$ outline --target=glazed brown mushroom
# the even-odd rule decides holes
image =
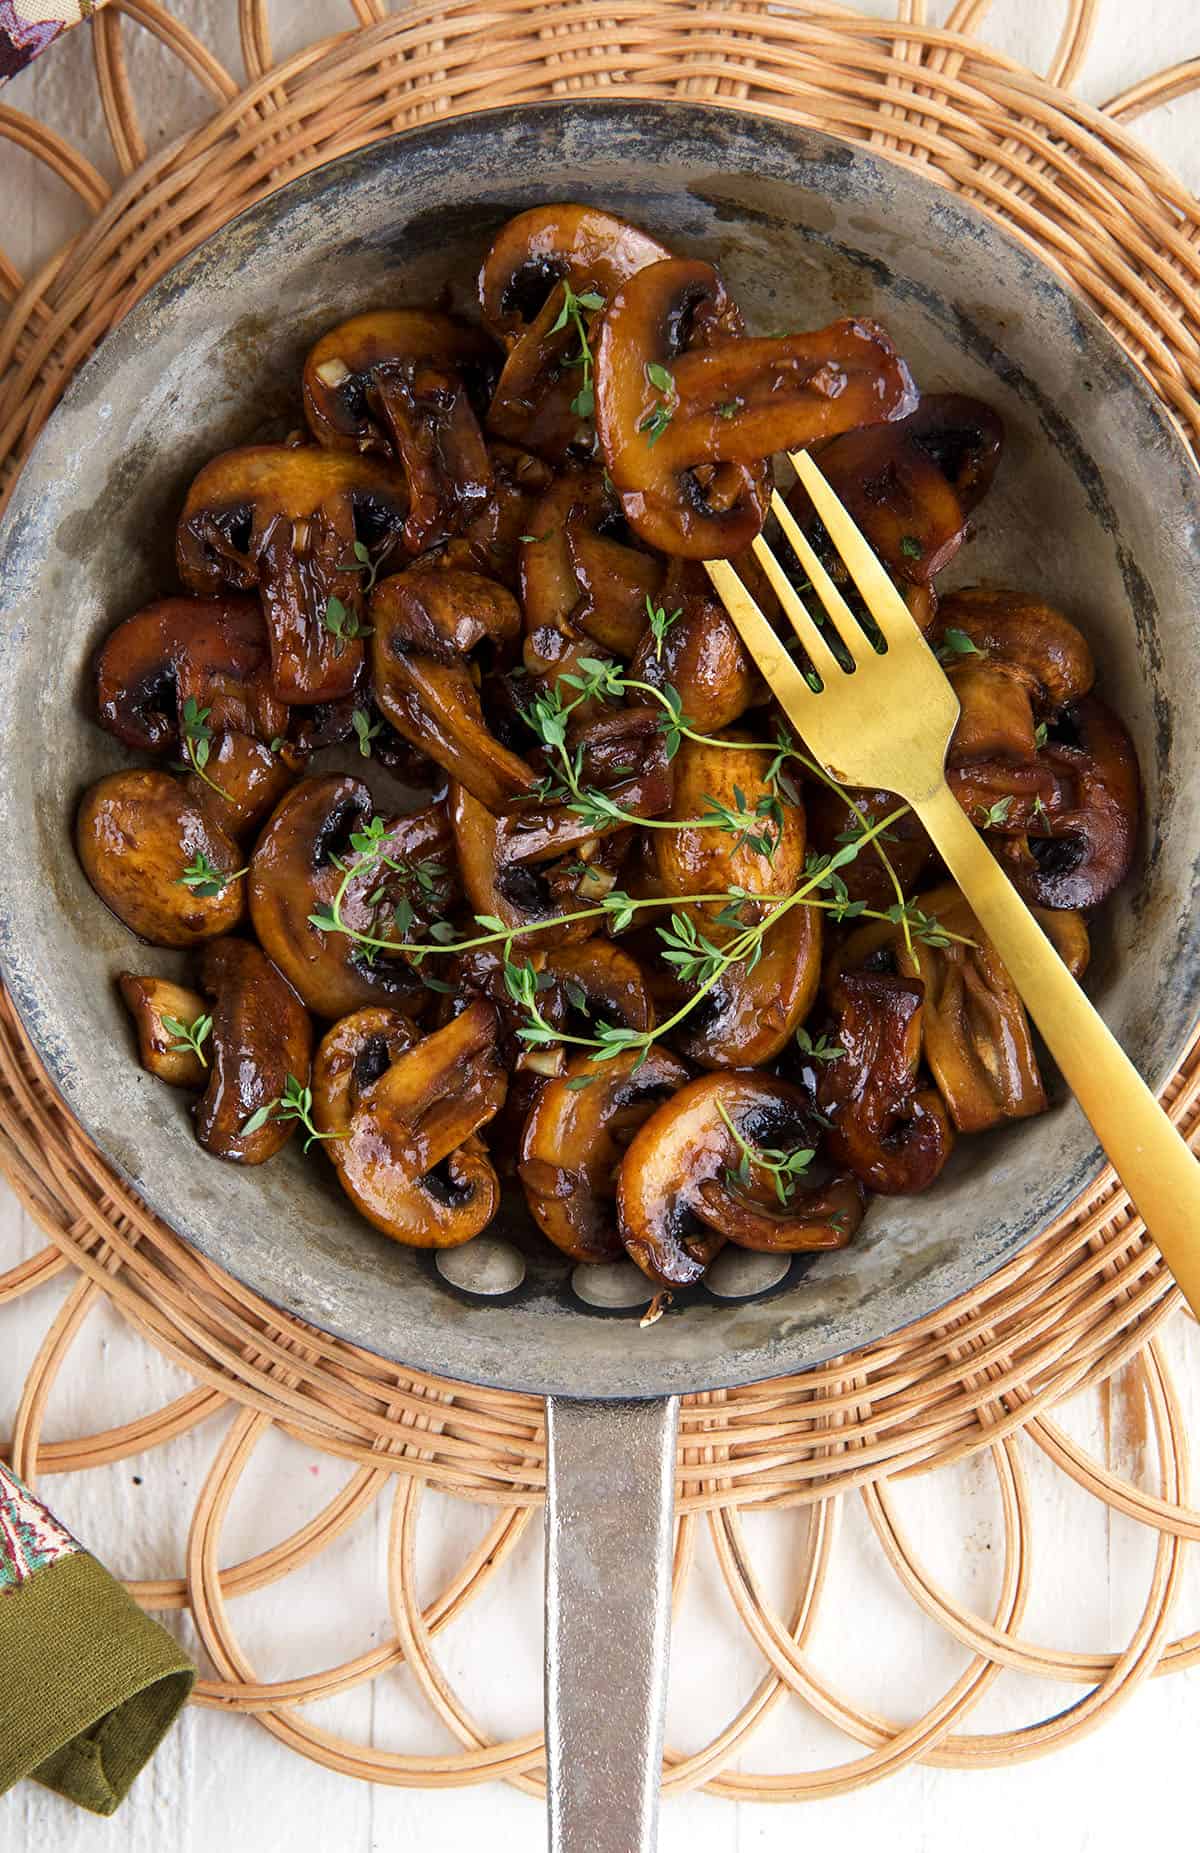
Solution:
[[[195,803],[179,780],[162,771],[132,769],[111,774],[94,784],[83,797],[76,820],[76,848],[88,881],[113,913],[144,941],[161,946],[188,947],[233,931],[243,916],[245,899],[236,843],[202,805]],[[210,880],[184,881],[185,873],[202,856],[215,873]],[[217,892],[205,891],[220,882]]]
[[[677,1030],[676,1044],[687,1058],[705,1067],[755,1067],[772,1060],[782,1050],[811,1007],[820,978],[821,930],[819,910],[798,905],[766,933],[758,962],[732,964]],[[721,894],[736,886],[749,893],[785,897],[799,885],[805,860],[805,819],[802,805],[784,805],[781,830],[772,857],[731,834],[706,827],[655,832],[654,853],[659,887],[664,895]],[[763,778],[768,756],[745,749],[706,746],[685,740],[673,762],[676,786],[669,816],[681,820],[701,817],[713,800],[734,810],[740,793],[750,813],[769,794]],[[715,922],[727,903],[684,903],[680,909],[713,944],[725,945],[737,930]],[[739,912],[746,927],[766,917],[769,902],[745,902]],[[759,822],[752,829],[775,834],[774,822]]]
[[[880,789],[846,788],[843,793],[815,780],[805,786],[804,799],[810,845],[820,855],[833,855],[848,841],[848,833],[860,829],[858,812],[873,826],[902,809],[902,802],[892,793]],[[911,809],[904,809],[902,815],[895,818],[879,841],[905,893],[911,893],[932,860],[933,850],[929,837]],[[897,902],[895,889],[879,852],[870,844],[839,870],[851,902],[882,910]]]
[[[516,859],[513,851],[517,833],[511,819],[494,817],[464,786],[452,781],[446,800],[463,888],[472,913],[498,917],[506,927],[525,928],[572,910],[565,883],[554,880],[559,865],[536,865]],[[529,949],[569,943],[589,937],[593,924],[586,920],[562,926],[546,927],[522,942]],[[572,877],[576,890],[583,877]]]
[[[1019,592],[986,587],[969,587],[943,598],[929,640],[942,656],[962,709],[951,743],[950,765],[955,768],[996,760],[1020,763],[1032,762],[1036,753],[1035,724],[1088,694],[1095,678],[1091,652],[1079,629],[1057,609]]]
[[[356,540],[378,554],[397,535],[408,513],[404,480],[384,461],[310,447],[262,445],[227,451],[208,464],[192,482],[177,532],[177,563],[181,578],[190,591],[213,595],[228,587],[259,591],[269,634],[274,691],[283,702],[304,704],[333,701],[352,692],[362,671],[364,607]]]
[[[495,349],[482,332],[432,310],[404,309],[357,315],[325,333],[308,354],[303,375],[304,409],[311,433],[322,446],[342,451],[379,454],[397,459],[405,475],[409,506],[402,541],[413,556],[460,531],[482,508],[491,490],[491,465],[475,411],[485,408],[496,372]]]
[[[193,770],[184,781],[187,794],[233,837],[243,841],[275,807],[303,769],[306,757],[285,740],[273,747],[242,732],[223,732],[214,739],[204,767],[204,776]]]
[[[830,1039],[843,1053],[822,1067],[817,1103],[830,1122],[826,1143],[834,1161],[852,1171],[868,1188],[882,1194],[911,1194],[927,1188],[942,1170],[955,1139],[939,1094],[919,1078],[924,987],[920,981],[858,970],[841,975],[829,993],[834,1025]]]
[[[560,477],[530,515],[530,534],[520,552],[520,586],[526,633],[524,664],[531,674],[550,676],[561,664],[565,648],[588,640],[624,660],[632,656],[646,628],[648,601],[656,604],[664,576],[663,561],[630,544],[622,511],[601,470]]]
[[[372,1002],[418,1011],[424,1006],[423,986],[403,959],[385,953],[372,960],[350,937],[312,927],[309,915],[328,911],[343,877],[339,864],[355,854],[351,840],[376,814],[369,787],[353,777],[328,775],[302,780],[282,800],[258,841],[247,878],[251,919],[261,944],[310,1009],[321,1017],[336,1018]],[[350,882],[342,913],[351,928],[386,940],[398,937],[393,915],[402,893],[415,909],[421,887],[377,865]],[[443,812],[389,820],[390,854],[400,864],[432,858],[444,879],[447,860],[438,853],[449,847]]]
[[[1003,439],[1003,421],[986,403],[959,394],[930,394],[905,418],[848,431],[814,448],[821,471],[895,578],[923,586],[948,565],[966,538],[969,517],[988,490],[995,475]],[[828,546],[806,491],[798,484],[788,496],[789,506],[839,580],[846,576],[839,558]]]
[[[689,1070],[665,1050],[655,1048],[641,1065],[634,1050],[598,1066],[584,1056],[571,1059],[562,1078],[549,1081],[539,1093],[525,1123],[518,1173],[531,1213],[548,1240],[574,1260],[593,1263],[615,1260],[624,1252],[614,1213],[618,1169],[631,1137],[662,1101],[688,1083]]]
[[[1024,835],[999,838],[999,847],[1026,902],[1045,908],[1087,910],[1108,899],[1132,867],[1141,809],[1140,781],[1136,755],[1124,723],[1098,698],[1091,694],[1060,716],[1060,727],[1070,727],[1077,745],[1054,738],[1037,756],[1068,796],[1029,818]]]
[[[714,735],[736,723],[749,707],[765,702],[768,692],[731,619],[712,592],[702,571],[691,562],[673,562],[656,602],[665,619],[661,636],[647,623],[629,666],[629,676],[657,688],[673,688],[692,729]]]
[[[849,428],[905,416],[916,403],[911,377],[883,328],[863,319],[847,319],[821,331],[775,339],[744,339],[740,315],[712,266],[696,260],[674,259],[644,268],[622,286],[605,314],[596,355],[596,425],[604,460],[630,525],[643,540],[669,553],[700,559],[734,555],[750,544],[765,519],[770,485],[765,459],[777,451],[801,448]]]
[[[215,734],[229,729],[267,742],[287,731],[288,709],[273,691],[267,630],[257,600],[228,596],[217,598],[174,597],[154,601],[116,627],[97,654],[95,666],[98,711],[101,724],[134,751],[158,753],[181,750],[181,715],[190,697],[196,712],[207,712],[206,726]]]
[[[899,926],[873,921],[849,934],[832,961],[833,973],[889,969],[924,984],[921,1024],[922,1051],[957,1132],[981,1132],[1002,1122],[1036,1115],[1045,1109],[1046,1099],[1026,1010],[1004,966],[957,887],[949,882],[918,897],[915,906],[954,936],[944,947],[915,940],[910,952]]]
[[[207,1007],[200,993],[160,977],[123,972],[118,977],[118,988],[134,1022],[141,1065],[149,1072],[173,1087],[197,1089],[204,1087],[207,1075],[207,1059],[182,1040],[177,1030],[166,1028],[167,1020],[190,1027],[205,1016]]]
[[[492,479],[491,495],[459,536],[450,539],[442,553],[446,561],[499,579],[509,590],[516,591],[519,585],[519,557],[523,538],[535,532],[532,513],[554,480],[550,465],[531,453],[500,441],[487,445]]]
[[[273,1157],[292,1136],[296,1121],[269,1116],[250,1133],[242,1130],[250,1120],[283,1099],[290,1081],[304,1089],[308,1083],[312,1041],[311,1022],[298,997],[257,945],[229,937],[205,947],[199,965],[199,984],[210,1004],[213,1026],[207,1046],[212,1050],[206,1089],[196,1108],[196,1137],[205,1149],[236,1164],[257,1165]]]
[[[536,783],[530,767],[495,738],[485,724],[470,656],[483,643],[496,649],[515,644],[520,634],[521,615],[513,596],[499,584],[461,569],[419,564],[378,584],[371,598],[373,687],[377,704],[398,732],[425,752],[494,812]]]
[[[522,212],[502,228],[484,260],[478,284],[484,321],[509,350],[487,419],[490,430],[555,462],[591,456],[595,441],[589,420],[589,389],[579,359],[579,332],[565,309],[564,282],[578,297],[589,297],[581,312],[590,345],[602,310],[622,281],[643,266],[671,255],[667,248],[625,221],[588,205],[556,204]]]
[[[363,1098],[392,1064],[420,1041],[421,1032],[408,1016],[385,1006],[367,1006],[344,1017],[324,1034],[314,1057],[311,1080],[313,1099],[312,1116],[315,1127],[326,1138],[328,1154],[335,1166],[340,1165],[354,1114]]]
[[[570,751],[579,764],[579,785],[621,813],[615,817],[602,810],[580,814],[556,796],[544,799],[538,794],[508,804],[501,822],[502,852],[505,859],[521,863],[544,862],[586,844],[629,831],[629,818],[651,818],[666,812],[672,801],[674,773],[658,708],[626,708],[615,711],[600,709],[597,716],[569,734]],[[536,769],[561,788],[561,766],[555,758],[539,749],[532,757]]]
[[[319,1046],[313,1076],[313,1117],[321,1130],[341,1134],[322,1141],[344,1190],[357,1210],[384,1233],[409,1246],[444,1249],[470,1240],[492,1219],[499,1202],[499,1181],[477,1133],[503,1105],[508,1081],[497,1048],[497,1020],[493,1007],[479,997],[461,1014],[408,1049],[392,1054],[387,1030],[381,1035],[389,1060],[377,1077],[347,1084],[346,1076],[365,1055],[369,1072],[380,1037],[377,1012],[363,1012],[334,1027]]]
[[[707,1075],[686,1085],[648,1119],[635,1135],[621,1165],[618,1192],[619,1229],[626,1252],[653,1281],[666,1288],[693,1285],[726,1239],[747,1247],[785,1252],[837,1248],[847,1244],[861,1220],[866,1200],[856,1180],[842,1176],[794,1189],[783,1204],[756,1166],[743,1169],[744,1146],[792,1151],[815,1150],[820,1134],[803,1091],[772,1076],[755,1073]]]

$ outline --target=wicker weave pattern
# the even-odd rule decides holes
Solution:
[[[1089,1729],[1149,1675],[1200,1659],[1200,1636],[1168,1640],[1183,1541],[1200,1538],[1200,1513],[1189,1509],[1178,1407],[1154,1333],[1178,1296],[1111,1179],[973,1296],[868,1351],[799,1377],[687,1402],[682,1424],[677,1591],[685,1584],[697,1524],[709,1524],[731,1600],[766,1663],[758,1692],[700,1753],[668,1757],[667,1790],[703,1785],[732,1798],[782,1800],[838,1793],[915,1760],[962,1767],[1041,1754]],[[1127,135],[1122,122],[1200,82],[1196,64],[1164,72],[1095,112],[1065,94],[1088,43],[1094,0],[1073,0],[1045,81],[974,42],[985,0],[959,0],[944,30],[925,26],[917,0],[886,24],[826,5],[778,11],[751,0],[695,8],[682,0],[512,0],[449,6],[428,0],[391,19],[371,0],[353,0],[357,28],[273,65],[264,0],[241,0],[244,87],[154,0],[111,0],[92,23],[100,95],[123,182],[114,194],[85,159],[31,121],[0,105],[0,136],[32,150],[88,205],[93,223],[26,281],[0,253],[0,489],[6,489],[72,372],[136,299],[189,247],[283,181],[380,135],[441,114],[570,93],[692,97],[749,107],[863,141],[972,199],[1028,241],[1090,297],[1198,443],[1200,206]],[[442,1677],[431,1638],[503,1565],[543,1493],[544,1442],[537,1400],[463,1388],[407,1373],[277,1313],[172,1236],[111,1173],[45,1088],[9,1007],[0,997],[0,1161],[50,1246],[0,1278],[0,1309],[67,1267],[79,1275],[30,1372],[7,1452],[23,1477],[110,1464],[197,1426],[229,1400],[242,1406],[197,1504],[184,1576],[135,1589],[149,1607],[190,1607],[216,1673],[198,1688],[199,1701],[245,1710],[302,1753],[359,1777],[414,1786],[506,1778],[532,1790],[541,1786],[541,1738],[490,1743]],[[857,1487],[894,1573],[922,1609],[972,1652],[968,1670],[916,1723],[902,1727],[848,1703],[814,1671],[805,1652],[831,1561],[839,1498]],[[1030,1576],[1022,1447],[1031,1443],[1095,1497],[1156,1529],[1158,1552],[1141,1620],[1121,1654],[1066,1654],[1022,1639]],[[261,1683],[239,1645],[224,1604],[306,1563],[386,1491],[395,1502],[388,1578],[395,1639],[347,1664],[275,1685]],[[916,1563],[891,1506],[889,1479],[956,1460],[987,1447],[1002,1500],[1006,1558],[999,1604],[990,1619],[968,1614]],[[166,1408],[107,1433],[42,1444],[42,1411],[76,1332],[102,1294],[198,1384]],[[317,1519],[259,1558],[222,1565],[221,1523],[238,1480],[270,1422],[357,1466],[348,1484]],[[297,1705],[375,1677],[404,1658],[461,1752],[411,1757],[346,1743],[309,1724]],[[1160,1484],[1154,1495],[1105,1472],[1048,1420],[1052,1404],[1135,1359],[1158,1444]],[[157,34],[213,97],[210,122],[150,157],[123,58],[128,21]],[[774,1776],[731,1771],[752,1732],[791,1691],[840,1727],[863,1753],[837,1770]],[[422,1614],[413,1594],[412,1560],[424,1483],[497,1508],[489,1535]],[[738,1509],[810,1504],[809,1549],[790,1614],[775,1613],[756,1580]],[[1076,1707],[1020,1734],[962,1735],[963,1720],[1003,1666],[1091,1688]],[[1200,1110],[1200,1051],[1189,1052],[1172,1087],[1172,1113],[1191,1128]]]

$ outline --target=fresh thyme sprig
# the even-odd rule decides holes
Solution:
[[[676,384],[673,374],[659,362],[648,362],[645,367],[646,378],[661,396],[652,409],[639,423],[637,428],[645,437],[648,445],[653,446],[670,424],[678,399]]]
[[[363,572],[362,589],[368,595],[375,586],[380,569],[396,541],[399,530],[389,536],[374,559],[365,544],[357,538],[353,543],[353,561],[338,564],[337,570],[343,572]]]
[[[284,1094],[256,1110],[240,1127],[240,1136],[246,1139],[270,1121],[298,1121],[308,1133],[303,1150],[308,1151],[315,1141],[329,1139],[340,1140],[348,1135],[344,1132],[320,1132],[312,1121],[312,1090],[289,1073],[286,1078]]]
[[[207,1068],[207,1061],[202,1046],[211,1032],[213,1020],[210,1014],[199,1014],[190,1025],[171,1015],[164,1015],[161,1020],[164,1029],[177,1040],[168,1045],[171,1053],[193,1053],[202,1066]]]
[[[367,710],[356,708],[352,714],[352,724],[361,756],[365,758],[372,758],[372,742],[384,730],[382,721],[371,722],[370,715]]]
[[[227,802],[233,802],[228,793],[212,779],[205,769],[209,761],[213,731],[208,722],[212,706],[200,708],[194,695],[189,695],[184,703],[180,719],[180,729],[186,755],[191,768],[212,789]]]
[[[651,634],[654,640],[656,660],[661,661],[664,642],[668,632],[682,616],[682,608],[677,608],[668,615],[663,605],[655,606],[651,596],[647,593],[645,603]]]
[[[595,291],[575,292],[568,280],[564,279],[562,285],[564,295],[561,309],[549,332],[554,335],[572,324],[579,342],[578,352],[567,360],[567,364],[582,368],[582,381],[580,389],[571,402],[571,411],[580,418],[590,417],[594,412],[593,357],[584,312],[596,313],[605,307],[605,298]]]
[[[193,893],[202,898],[211,898],[223,892],[226,886],[248,874],[248,866],[228,873],[215,867],[202,850],[198,851],[190,864],[186,865],[176,884],[188,887]]]
[[[335,595],[329,595],[321,620],[323,627],[336,639],[336,654],[340,656],[344,650],[346,643],[372,635],[372,627],[363,625],[357,612]]]
[[[722,1103],[718,1101],[718,1111],[737,1144],[740,1154],[738,1166],[726,1170],[726,1181],[736,1189],[745,1192],[752,1187],[755,1171],[763,1172],[770,1178],[780,1205],[787,1207],[801,1179],[805,1176],[816,1154],[815,1148],[798,1149],[790,1153],[780,1148],[759,1147],[748,1142],[739,1131]]]

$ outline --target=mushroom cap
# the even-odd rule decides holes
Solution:
[[[833,1040],[843,1051],[837,1060],[823,1065],[817,1102],[830,1121],[825,1142],[834,1161],[850,1170],[869,1188],[883,1194],[911,1194],[927,1188],[942,1170],[955,1140],[939,1094],[919,1079],[924,989],[922,981],[873,972],[845,972],[832,987],[830,1001],[834,1016]]]
[[[254,1114],[282,1098],[289,1080],[307,1087],[312,1045],[311,1022],[299,998],[263,952],[249,941],[227,937],[206,947],[199,963],[200,988],[211,1002],[210,1069],[205,1091],[196,1108],[196,1135],[201,1145],[217,1156],[239,1164],[256,1165],[275,1155],[295,1132],[295,1120],[268,1119],[248,1136],[241,1129]]]
[[[615,1214],[617,1172],[631,1135],[656,1109],[662,1098],[687,1084],[690,1070],[664,1049],[654,1046],[642,1062],[637,1051],[628,1051],[603,1064],[591,1063],[585,1054],[571,1058],[562,1077],[549,1080],[538,1094],[525,1121],[518,1172],[531,1213],[543,1232],[560,1250],[579,1261],[602,1262],[619,1258],[623,1251]]]
[[[198,1089],[205,1085],[208,1062],[182,1043],[176,1031],[166,1028],[166,1019],[191,1027],[205,1014],[206,1004],[200,993],[158,976],[122,972],[118,977],[118,988],[133,1020],[142,1067],[171,1086]]]
[[[486,254],[479,276],[479,300],[485,322],[496,336],[513,346],[561,281],[566,279],[578,295],[593,290],[609,299],[624,278],[648,264],[670,256],[669,249],[631,223],[594,206],[574,203],[557,203],[530,208],[505,223]]]
[[[194,801],[178,778],[159,770],[127,769],[103,777],[85,793],[76,818],[76,843],[81,865],[95,891],[115,915],[144,941],[164,947],[189,947],[234,930],[246,909],[242,881],[230,879],[217,894],[206,895],[181,881],[186,868],[201,853],[224,876],[239,872],[237,845],[205,807]]]
[[[160,753],[180,748],[180,715],[189,696],[199,710],[208,710],[207,723],[214,733],[232,729],[268,741],[287,730],[287,710],[275,695],[271,684],[269,640],[257,600],[227,595],[214,598],[172,597],[154,601],[117,625],[97,652],[95,663],[98,714],[102,725],[134,751]]]

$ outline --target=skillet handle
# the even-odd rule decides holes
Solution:
[[[546,1612],[546,1736],[550,1853],[655,1853],[669,1651],[677,1399],[604,1403],[554,1398],[547,1401]]]

